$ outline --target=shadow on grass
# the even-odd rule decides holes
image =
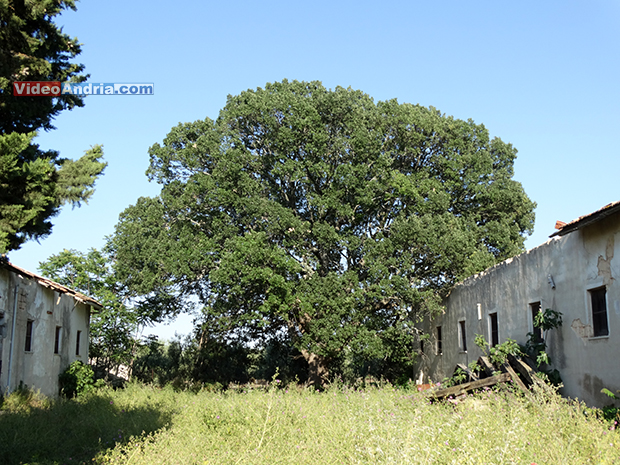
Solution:
[[[0,411],[0,464],[6,465],[17,464],[63,464],[92,463],[93,459],[99,452],[113,448],[119,443],[126,443],[130,437],[154,432],[171,423],[172,412],[164,407],[155,405],[126,408],[116,405],[110,396],[100,395],[83,400],[57,401],[48,408],[37,408],[16,412]]]

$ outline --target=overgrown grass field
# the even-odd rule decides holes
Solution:
[[[508,390],[484,392],[461,401],[431,404],[425,395],[414,390],[399,389],[389,386],[359,390],[337,387],[321,392],[294,387],[264,390],[191,393],[134,384],[123,390],[102,389],[77,399],[51,402],[20,398],[14,395],[5,400],[0,418],[0,463],[5,464],[270,464],[528,464],[620,464],[620,437],[612,422],[600,420],[596,412],[576,403],[565,400],[552,392],[535,391],[534,402]]]

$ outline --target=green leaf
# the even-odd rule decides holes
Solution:
[[[535,206],[512,176],[516,149],[496,138],[492,140],[484,126],[443,115],[437,109],[391,101],[377,102],[361,91],[339,87],[329,91],[319,82],[282,81],[230,96],[216,121],[206,120],[176,126],[161,143],[151,146],[148,176],[163,186],[158,198],[142,199],[123,213],[112,241],[119,270],[137,297],[165,293],[178,303],[192,299],[201,303],[210,332],[238,341],[265,341],[284,337],[307,358],[314,382],[352,366],[362,371],[371,367],[400,376],[413,362],[414,324],[426,315],[439,313],[442,299],[457,281],[522,251],[524,238],[532,230]]]

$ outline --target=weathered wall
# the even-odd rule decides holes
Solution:
[[[497,312],[500,344],[510,338],[521,344],[526,344],[528,332],[533,330],[530,303],[540,301],[542,309],[549,308],[562,312],[563,324],[561,328],[550,331],[547,342],[549,354],[555,368],[559,370],[564,383],[563,394],[580,399],[591,405],[603,406],[610,403],[610,399],[599,392],[604,387],[614,391],[620,389],[620,365],[617,358],[620,353],[620,286],[617,280],[620,276],[620,215],[614,215],[562,237],[555,238],[540,246],[502,263],[466,280],[454,289],[447,300],[445,313],[431,322],[426,320],[425,325],[432,335],[430,347],[426,350],[419,367],[424,380],[440,381],[445,377],[451,376],[457,363],[469,364],[483,354],[474,343],[475,334],[481,334],[490,341],[489,314]],[[590,295],[588,290],[606,286],[609,336],[593,337]],[[459,320],[466,320],[467,351],[459,350]],[[436,355],[436,328],[440,324],[442,328],[443,355]],[[551,275],[555,287],[548,281]]]
[[[2,361],[2,370],[0,374],[0,387],[3,392],[14,390],[22,382],[29,387],[40,390],[45,395],[53,396],[58,394],[58,376],[74,359],[88,363],[88,328],[90,307],[78,302],[70,296],[44,287],[31,279],[23,277],[6,269],[0,268],[0,313],[4,312],[4,337],[0,336],[0,357]],[[16,288],[18,285],[17,310],[13,343],[13,356],[9,384],[9,362]],[[32,342],[30,351],[25,351],[27,320],[33,320]],[[61,327],[61,337],[58,355],[54,353],[55,334],[57,326]],[[77,331],[81,331],[80,340],[80,354],[76,355]]]

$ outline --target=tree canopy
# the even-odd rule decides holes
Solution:
[[[42,129],[48,130],[53,128],[51,121],[60,111],[84,105],[83,100],[80,96],[67,94],[54,98],[30,97],[13,97],[13,83],[21,81],[35,81],[84,82],[88,76],[81,74],[85,67],[70,61],[82,52],[78,39],[72,38],[53,22],[53,18],[66,9],[76,9],[74,0],[1,0],[0,8],[0,134],[15,132],[23,134]]]
[[[5,135],[0,134],[0,253],[17,249],[27,240],[45,237],[51,233],[52,225],[49,219],[57,215],[63,205],[69,203],[75,206],[80,206],[81,202],[87,202],[94,192],[95,181],[102,173],[107,163],[101,161],[103,154],[102,146],[97,145],[88,150],[84,156],[77,160],[60,158],[57,151],[40,151],[38,145],[32,143],[33,134],[12,133]]]
[[[435,109],[390,100],[377,102],[363,92],[339,87],[329,91],[319,82],[284,81],[230,96],[216,121],[208,119],[175,126],[161,144],[151,146],[148,176],[162,185],[160,197],[141,199],[122,214],[112,243],[120,274],[132,290],[149,298],[160,296],[179,302],[194,295],[204,306],[205,320],[211,330],[238,339],[286,337],[307,359],[314,382],[319,383],[342,368],[345,358],[361,365],[379,362],[385,371],[394,366],[410,366],[416,318],[439,309],[442,297],[456,281],[523,250],[524,236],[532,231],[535,206],[512,176],[516,149],[497,138],[491,139],[485,126],[448,117]]]
[[[122,363],[129,364],[135,342],[134,335],[140,327],[151,321],[143,321],[138,313],[126,305],[127,293],[123,285],[117,280],[112,266],[112,262],[105,252],[93,249],[86,253],[66,249],[39,264],[39,271],[45,276],[57,282],[94,298],[104,305],[102,309],[91,315],[89,330],[89,357],[97,360],[97,364],[106,366],[109,370],[112,366]]]
[[[95,181],[102,174],[106,164],[102,160],[103,154],[101,146],[94,146],[79,160],[61,158],[57,151],[42,151],[32,141],[40,129],[48,130],[53,128],[51,121],[60,111],[83,105],[82,98],[73,95],[26,97],[13,96],[12,83],[20,81],[84,81],[87,76],[79,74],[84,67],[69,61],[80,53],[79,43],[66,34],[51,20],[65,8],[75,9],[74,0],[5,0],[0,3],[0,254],[17,249],[27,240],[43,238],[51,232],[52,225],[49,219],[57,214],[62,206],[67,203],[78,206],[92,195]]]

